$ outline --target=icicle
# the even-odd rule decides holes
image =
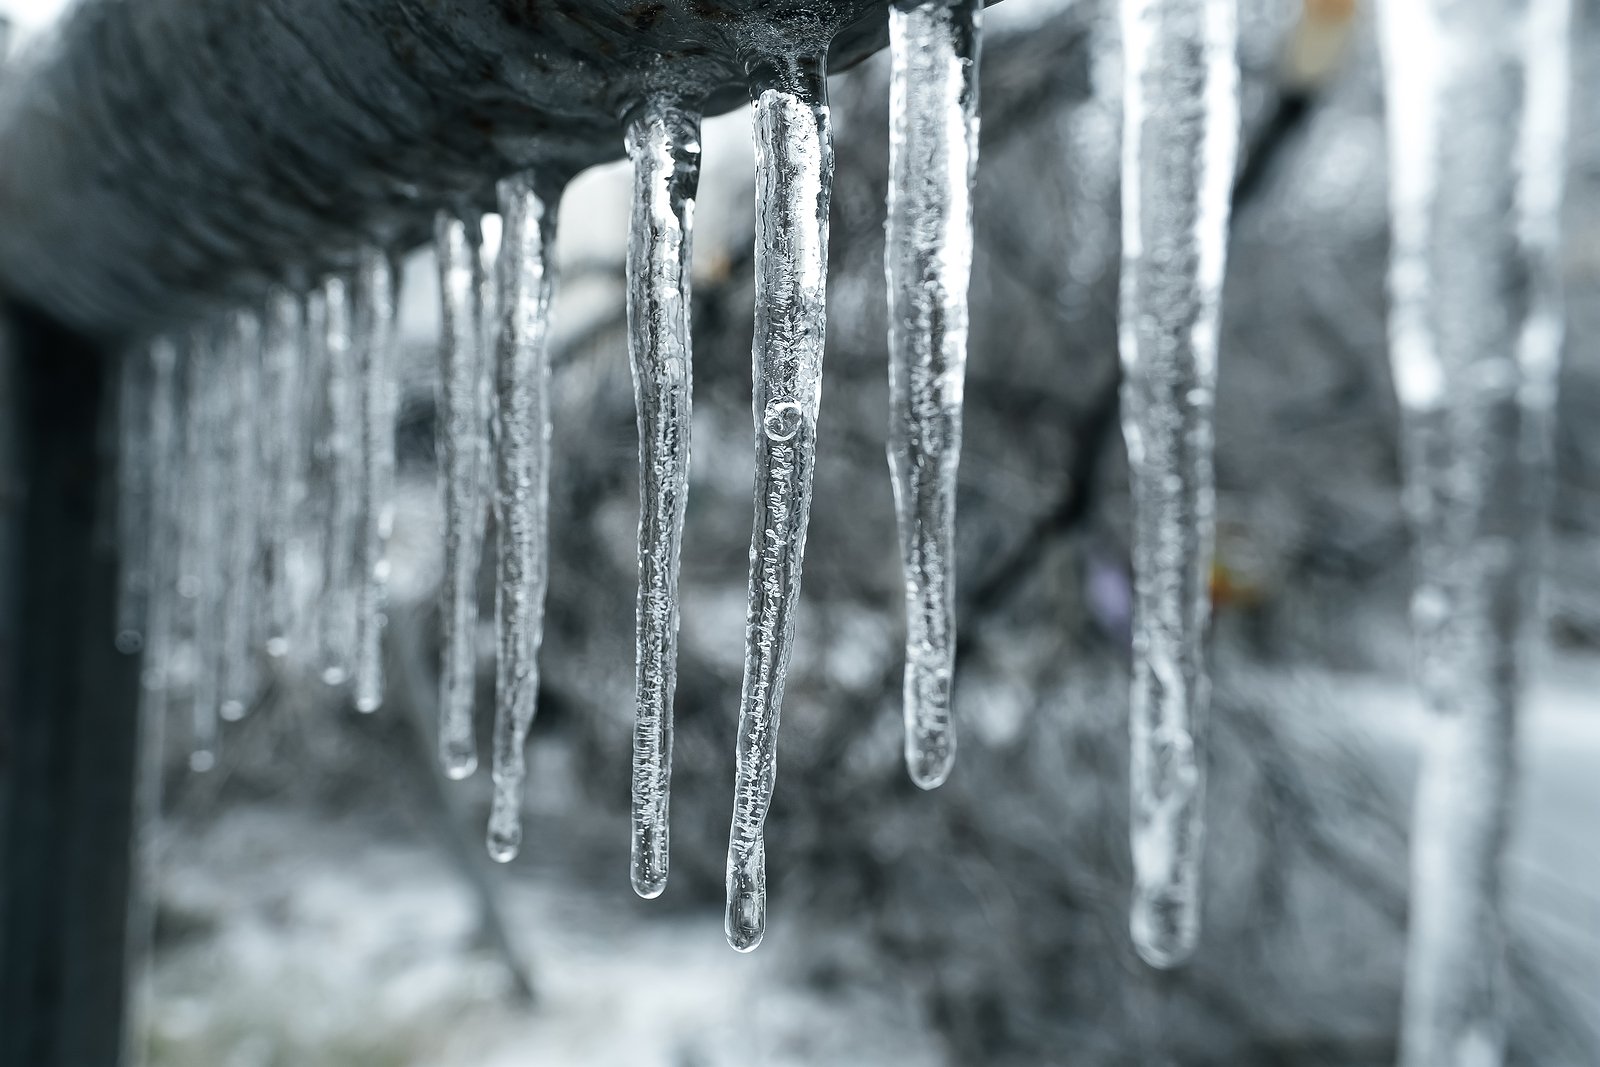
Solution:
[[[189,383],[184,445],[187,480],[184,505],[186,527],[180,588],[192,604],[191,622],[192,678],[190,691],[193,745],[189,763],[194,772],[206,772],[215,765],[220,697],[220,668],[227,652],[222,642],[224,606],[225,552],[222,506],[227,490],[230,401],[224,355],[227,346],[215,343],[217,330],[207,330],[205,338],[191,343],[188,355]]]
[[[967,343],[967,293],[972,257],[972,186],[977,160],[978,105],[977,74],[981,12],[979,0],[929,0],[914,7],[890,6],[891,123],[886,266],[888,288],[891,412],[889,452],[899,528],[907,614],[906,660],[904,680],[905,758],[912,781],[926,790],[942,784],[951,769],[956,747],[950,709],[955,646],[955,509]]]
[[[764,934],[766,907],[764,827],[775,783],[777,737],[785,677],[791,652],[811,494],[824,341],[828,211],[832,179],[833,157],[823,57],[810,56],[753,85],[757,171],[756,308],[753,360],[756,455],[755,512],[733,819],[728,856],[725,932],[731,945],[742,952],[754,949]]]
[[[397,341],[398,267],[387,253],[372,248],[362,255],[356,311],[359,334],[357,349],[359,386],[360,430],[359,452],[360,478],[355,675],[355,707],[362,712],[374,711],[383,703],[384,681],[382,650],[383,615],[389,568],[386,546],[393,522],[394,426],[393,349]]]
[[[326,311],[327,405],[326,440],[330,502],[324,536],[324,560],[320,624],[323,682],[332,685],[342,684],[350,677],[355,655],[356,585],[355,563],[359,536],[361,481],[358,419],[360,404],[350,284],[343,277],[331,276],[323,284]]]
[[[184,430],[180,424],[179,357],[177,347],[165,337],[154,342],[150,349],[151,375],[149,433],[152,478],[149,539],[150,593],[142,675],[145,690],[163,694],[162,704],[150,714],[163,715],[177,639],[178,600],[181,571],[180,547],[186,524],[182,486],[186,476]]]
[[[1499,0],[1471,5],[1418,0],[1379,5],[1388,102],[1393,236],[1390,337],[1393,372],[1401,407],[1408,510],[1414,531],[1416,583],[1412,608],[1420,687],[1430,720],[1424,739],[1413,826],[1410,926],[1400,1061],[1405,1067],[1494,1066],[1503,1062],[1507,1022],[1502,870],[1515,784],[1515,740],[1524,666],[1525,617],[1534,614],[1538,551],[1551,467],[1550,436],[1561,337],[1560,215],[1567,113],[1569,0]]]
[[[119,565],[115,644],[122,653],[136,653],[144,646],[151,591],[152,545],[152,523],[156,521],[154,506],[153,468],[155,458],[152,425],[154,351],[143,351],[127,354],[119,364],[118,441],[118,506],[117,513]]]
[[[494,725],[493,794],[487,845],[493,859],[506,863],[516,855],[521,841],[520,807],[524,777],[526,737],[537,708],[539,673],[537,661],[542,638],[548,567],[549,417],[548,315],[554,279],[547,259],[553,247],[558,195],[542,189],[530,174],[504,180],[500,189],[503,236],[498,263],[498,323],[496,357],[495,505],[498,531],[496,712]]]
[[[287,654],[293,629],[294,607],[289,556],[296,532],[295,521],[305,491],[303,462],[307,417],[301,399],[301,361],[302,305],[288,290],[276,290],[269,299],[263,325],[264,382],[262,399],[268,410],[262,434],[262,461],[265,469],[267,498],[262,521],[262,546],[265,558],[265,595],[261,607],[267,617],[262,625],[267,653],[277,658]]]
[[[227,401],[227,419],[219,431],[228,441],[226,452],[227,475],[218,504],[224,507],[224,604],[221,639],[222,659],[218,665],[222,718],[233,722],[243,717],[254,697],[255,665],[251,633],[253,619],[260,490],[256,452],[259,435],[261,334],[259,321],[249,314],[236,314],[231,320],[221,373]]]
[[[441,286],[442,342],[438,437],[446,529],[444,574],[441,586],[441,614],[444,649],[440,683],[440,754],[445,771],[451,778],[462,779],[476,770],[477,758],[473,722],[478,614],[477,580],[485,518],[484,479],[488,421],[482,384],[484,360],[481,320],[481,288],[475,280],[481,269],[479,226],[458,214],[442,211],[436,219],[435,240]]]
[[[1198,934],[1204,784],[1201,740],[1210,690],[1203,643],[1209,617],[1208,578],[1213,548],[1212,419],[1219,308],[1238,120],[1234,0],[1122,0],[1125,65],[1121,351],[1124,373],[1122,400],[1134,516],[1135,620],[1131,723],[1132,846],[1135,881],[1130,931],[1139,954],[1154,967],[1174,966],[1192,953]]]
[[[297,493],[297,513],[290,524],[293,535],[283,558],[293,616],[288,647],[299,651],[298,660],[303,666],[320,669],[321,594],[323,587],[324,545],[332,511],[332,483],[326,433],[329,363],[327,352],[327,302],[324,287],[319,285],[306,292],[301,303],[300,337],[298,342],[300,375],[297,428],[300,435],[292,461],[292,491]]]
[[[699,114],[665,98],[651,98],[634,117],[628,128],[627,150],[634,167],[634,189],[628,259],[630,345],[639,432],[640,503],[636,648],[637,698],[633,748],[631,880],[636,893],[645,898],[657,897],[665,888],[669,859],[669,812],[678,621],[678,572],[687,493],[690,451],[692,366],[690,326],[691,257],[693,210],[700,165]]]

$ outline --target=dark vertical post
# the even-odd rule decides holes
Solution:
[[[114,366],[105,353],[31,312],[0,307],[0,375],[0,432],[8,436],[0,455],[0,518],[5,530],[0,540],[0,847],[0,1064],[33,1067],[113,1067],[120,1059],[124,1023],[127,910],[138,728],[138,661],[113,649],[116,562],[110,536],[116,464],[103,416],[113,395]]]

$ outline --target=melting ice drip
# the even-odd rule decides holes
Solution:
[[[1515,783],[1514,758],[1527,618],[1533,611],[1538,547],[1551,469],[1551,432],[1561,336],[1560,212],[1566,131],[1569,0],[1501,0],[1465,6],[1419,0],[1379,5],[1389,116],[1392,225],[1390,353],[1401,407],[1407,508],[1415,535],[1416,577],[1412,611],[1421,695],[1430,715],[1414,808],[1410,922],[1401,1057],[1405,1067],[1494,1066],[1503,1061],[1507,1021],[1501,874]]]

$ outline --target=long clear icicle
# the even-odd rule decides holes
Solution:
[[[1388,105],[1393,236],[1390,337],[1392,366],[1401,407],[1407,507],[1416,537],[1412,615],[1422,696],[1428,711],[1413,823],[1410,923],[1400,1062],[1407,1067],[1493,1067],[1503,1062],[1507,1021],[1502,872],[1515,781],[1517,718],[1524,669],[1526,618],[1534,613],[1538,549],[1550,469],[1550,435],[1563,322],[1558,254],[1567,106],[1569,0],[1500,0],[1464,5],[1435,0],[1379,4]]]
[[[152,343],[149,356],[151,377],[149,431],[152,480],[149,536],[150,596],[143,651],[142,684],[147,691],[160,694],[159,702],[151,702],[149,715],[164,716],[173,660],[177,647],[181,567],[180,547],[186,525],[182,487],[186,472],[184,431],[180,419],[179,349],[171,340],[163,338]]]
[[[445,556],[440,605],[443,648],[440,684],[439,754],[446,774],[455,779],[465,778],[477,768],[477,756],[473,722],[478,615],[477,582],[485,520],[485,484],[488,420],[482,384],[485,363],[481,311],[482,295],[475,279],[481,268],[478,223],[454,212],[442,212],[436,217],[435,244],[440,281],[442,328],[440,387],[438,401],[438,441],[445,522]]]
[[[756,153],[756,304],[753,363],[756,458],[755,509],[734,806],[727,865],[725,932],[731,945],[742,952],[755,949],[764,935],[767,899],[764,830],[776,778],[776,746],[785,677],[791,654],[810,504],[824,345],[828,223],[833,157],[823,58],[815,55],[784,66],[752,86]]]
[[[537,709],[539,681],[538,656],[542,640],[548,569],[548,508],[550,452],[550,377],[547,348],[553,277],[548,258],[554,243],[558,195],[542,188],[531,174],[506,179],[499,185],[503,233],[498,263],[496,366],[495,504],[498,533],[496,703],[493,752],[493,794],[486,846],[493,860],[507,862],[516,856],[521,840],[520,808],[526,771],[525,750],[527,735]]]
[[[266,496],[261,535],[265,569],[264,626],[265,647],[268,654],[279,658],[289,651],[294,618],[293,592],[289,556],[296,534],[296,516],[305,491],[303,464],[306,416],[301,396],[302,303],[288,290],[275,290],[269,298],[263,320],[263,400],[268,410],[262,430],[261,452],[266,482]]]
[[[699,113],[666,98],[653,98],[632,118],[626,147],[634,168],[634,189],[627,265],[630,348],[639,435],[640,502],[636,647],[636,715],[633,741],[631,883],[640,896],[653,899],[665,889],[669,864],[669,813],[678,623],[678,579],[690,460],[692,361],[690,326],[693,212],[700,167]]]
[[[904,684],[905,758],[912,781],[926,789],[939,786],[951,772],[956,744],[950,709],[955,647],[955,512],[968,332],[967,298],[972,256],[972,188],[978,152],[978,62],[982,5],[976,0],[930,0],[912,7],[891,6],[890,170],[885,260],[888,296],[891,409],[889,447],[904,576],[907,625]]]
[[[221,640],[224,608],[224,534],[220,501],[224,500],[229,469],[224,443],[230,410],[225,364],[226,344],[217,344],[219,330],[204,330],[190,345],[188,355],[188,395],[184,436],[186,479],[184,507],[185,530],[180,588],[191,603],[190,628],[192,674],[190,697],[192,731],[191,770],[206,772],[215,765],[220,697],[220,668],[226,652]]]
[[[259,436],[261,335],[259,321],[251,314],[239,313],[231,316],[223,377],[228,400],[228,420],[219,430],[226,439],[227,476],[219,503],[224,507],[224,602],[221,639],[222,653],[218,666],[221,717],[232,722],[243,717],[253,700],[256,677],[252,637],[261,485],[258,481],[257,449]]]
[[[127,353],[118,366],[118,499],[117,516],[119,564],[115,638],[116,648],[125,653],[136,653],[145,645],[151,597],[154,507],[156,491],[154,484],[155,455],[152,420],[155,351],[151,349]]]
[[[303,435],[297,447],[294,472],[299,513],[294,518],[292,528],[294,535],[284,555],[285,571],[293,614],[288,645],[297,651],[297,659],[307,667],[320,667],[320,595],[323,584],[324,547],[332,506],[326,434],[322,431],[327,415],[329,361],[327,357],[327,305],[325,289],[318,284],[305,293],[301,306],[299,349],[300,373],[297,427]]]
[[[355,314],[359,324],[357,349],[360,494],[358,504],[358,522],[354,702],[357,710],[370,713],[382,705],[385,687],[382,640],[389,565],[386,547],[393,523],[394,437],[395,408],[392,353],[397,342],[398,270],[393,258],[383,250],[369,249],[360,258]]]
[[[1219,315],[1239,109],[1234,0],[1122,0],[1125,73],[1123,164],[1123,256],[1120,329],[1123,419],[1132,493],[1135,587],[1133,680],[1130,699],[1132,851],[1135,881],[1130,927],[1138,953],[1153,966],[1170,967],[1189,957],[1198,938],[1204,783],[1200,735],[1207,712],[1210,686],[1203,645],[1209,618],[1208,580],[1213,548],[1212,419]]]
[[[330,492],[323,545],[324,557],[319,624],[323,682],[339,686],[349,679],[354,665],[356,628],[356,557],[359,535],[361,487],[358,374],[351,286],[344,276],[334,275],[324,281],[326,381],[326,478]]]

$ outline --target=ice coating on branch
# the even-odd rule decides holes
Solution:
[[[227,346],[217,343],[219,330],[198,330],[188,346],[184,436],[183,537],[179,589],[188,603],[193,671],[190,696],[192,732],[191,770],[207,772],[215,765],[220,697],[220,668],[227,649],[222,645],[225,559],[222,504],[230,471],[225,452],[216,444],[224,438],[231,407],[225,367]]]
[[[978,104],[977,72],[981,11],[979,0],[932,0],[909,8],[891,6],[890,170],[885,261],[889,304],[889,376],[891,399],[889,447],[904,576],[907,626],[904,684],[905,758],[912,781],[924,789],[939,786],[951,772],[956,742],[950,713],[955,647],[955,510],[968,330],[967,298],[972,256],[972,186],[977,162]]]
[[[325,309],[326,406],[325,439],[326,480],[330,491],[324,531],[320,626],[322,678],[329,685],[339,685],[348,680],[354,665],[356,630],[356,554],[359,535],[361,486],[359,412],[359,387],[351,287],[347,279],[337,275],[327,278],[322,287]]]
[[[307,419],[302,400],[302,303],[289,290],[277,289],[269,296],[263,321],[263,377],[261,402],[268,407],[261,438],[266,502],[260,522],[264,568],[263,631],[267,653],[279,658],[288,652],[294,623],[294,608],[289,556],[296,534],[295,519],[305,492],[304,445]]]
[[[440,607],[444,649],[440,681],[440,757],[447,776],[458,779],[469,776],[478,765],[473,723],[478,615],[477,582],[485,520],[488,418],[483,387],[485,360],[482,325],[480,237],[477,222],[454,212],[441,212],[435,220],[435,247],[440,280],[442,325],[438,439],[445,524],[445,558]]]
[[[357,330],[356,354],[358,379],[360,495],[358,505],[358,522],[354,702],[357,711],[372,712],[383,704],[385,686],[382,643],[386,590],[389,573],[387,544],[393,523],[395,385],[393,375],[394,349],[397,342],[398,268],[389,254],[377,248],[364,251],[358,267],[355,307]]]
[[[154,350],[127,353],[118,366],[118,479],[117,536],[119,560],[117,601],[114,638],[117,649],[125,653],[136,653],[144,647],[151,596],[156,453],[154,449],[152,421]]]
[[[1410,922],[1400,1061],[1405,1067],[1494,1067],[1504,1060],[1507,1022],[1502,873],[1515,781],[1515,748],[1528,616],[1534,614],[1537,558],[1551,465],[1550,435],[1562,329],[1559,236],[1568,90],[1568,0],[1496,0],[1474,5],[1417,0],[1379,6],[1389,124],[1392,244],[1390,346],[1396,389],[1401,402],[1407,509],[1414,532],[1416,584],[1411,608],[1421,694],[1429,713],[1413,820]]]
[[[246,312],[231,315],[222,375],[228,398],[228,415],[215,446],[226,451],[227,473],[219,503],[224,506],[224,579],[220,674],[220,717],[233,722],[243,717],[253,700],[256,679],[252,628],[254,623],[260,492],[258,477],[257,447],[261,431],[260,418],[261,327],[258,319]]]
[[[494,724],[493,793],[487,843],[491,858],[503,863],[515,857],[521,842],[520,808],[526,771],[525,750],[528,731],[536,712],[539,682],[538,655],[542,639],[548,568],[548,508],[550,449],[550,378],[548,360],[548,316],[553,284],[549,255],[553,247],[558,195],[542,189],[530,174],[505,179],[500,186],[503,237],[498,262],[496,366],[495,505],[498,530],[496,711]]]
[[[1130,926],[1136,949],[1153,966],[1171,967],[1191,955],[1198,935],[1204,787],[1201,739],[1210,694],[1204,644],[1209,617],[1208,581],[1213,549],[1212,419],[1219,309],[1239,113],[1233,0],[1121,0],[1124,45],[1123,240],[1120,329],[1123,419],[1132,499],[1135,584],[1133,680],[1130,699],[1132,851],[1135,883]]]
[[[752,951],[763,938],[766,910],[764,827],[775,784],[777,738],[785,677],[791,654],[811,493],[824,345],[828,223],[833,157],[823,62],[819,55],[753,86],[756,163],[756,305],[753,360],[756,473],[745,665],[738,736],[735,798],[727,867],[726,937],[736,950]]]
[[[627,267],[630,349],[639,433],[640,504],[636,646],[636,716],[633,741],[631,883],[640,896],[653,899],[665,888],[669,862],[669,811],[679,607],[678,580],[690,456],[692,359],[690,328],[692,226],[700,163],[699,114],[660,98],[649,100],[628,126],[627,150],[635,171]]]

